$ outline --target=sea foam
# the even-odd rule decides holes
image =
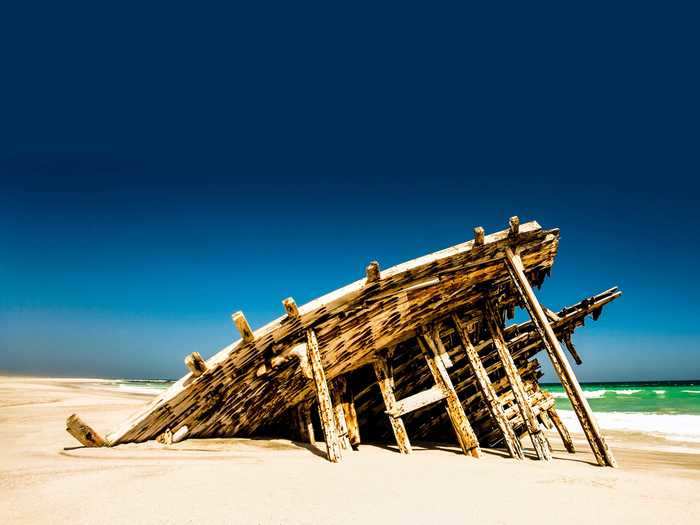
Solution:
[[[700,443],[700,415],[676,414],[659,414],[615,412],[598,412],[594,415],[602,429],[639,432],[666,438],[675,441],[696,442]],[[562,419],[571,431],[582,432],[580,425],[573,411],[567,410],[559,410]]]

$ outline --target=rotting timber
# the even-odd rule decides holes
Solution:
[[[412,452],[411,439],[456,442],[464,454],[479,458],[482,447],[503,447],[512,458],[523,459],[523,439],[528,438],[537,459],[551,460],[551,446],[541,428],[556,428],[569,452],[575,451],[572,439],[554,407],[554,399],[537,383],[542,374],[536,354],[544,350],[566,391],[598,464],[610,466],[616,465],[559,341],[563,342],[577,364],[582,361],[572,342],[572,334],[589,316],[597,320],[604,306],[622,294],[616,287],[554,313],[539,303],[531,286],[540,287],[550,272],[558,248],[559,230],[542,228],[534,221],[522,224],[513,216],[507,229],[486,236],[480,227],[474,229],[474,239],[381,271],[376,261],[367,266],[364,278],[299,307],[291,297],[283,301],[285,315],[253,332],[242,311],[231,316],[241,338],[205,361],[196,351],[184,359],[190,372],[134,416],[103,438],[76,417],[69,418],[68,431],[86,446],[113,446],[130,442],[143,442],[186,429],[187,438],[249,436],[276,433],[307,442],[324,441],[328,460],[338,462],[364,438],[395,441],[400,453]],[[528,322],[507,325],[517,307],[523,307],[531,317]]]

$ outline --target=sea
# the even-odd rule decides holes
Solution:
[[[700,443],[700,380],[695,381],[662,381],[581,383],[583,391],[599,424],[602,429],[644,433],[669,440]],[[581,432],[581,428],[570,403],[561,385],[543,383],[542,388],[550,392],[555,398],[558,411],[562,419],[570,430]]]
[[[660,381],[626,382],[580,383],[601,428],[605,430],[617,430],[647,434],[673,441],[700,443],[700,381]],[[175,381],[164,379],[123,380],[112,380],[112,385],[119,390],[145,394],[157,394],[168,388]],[[560,384],[543,383],[542,387],[554,396],[560,417],[571,431],[582,432],[581,428],[564,391]]]

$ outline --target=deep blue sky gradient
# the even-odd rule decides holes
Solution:
[[[562,230],[560,254],[539,298],[553,310],[618,284],[625,295],[574,337],[585,364],[578,368],[581,380],[700,379],[698,249],[699,101],[697,12],[635,3],[625,7],[499,6],[496,13],[429,6],[259,7],[259,12],[170,5],[158,9],[54,6],[3,16],[0,139],[0,369],[18,373],[115,377],[180,377],[184,355],[195,350],[207,357],[237,337],[229,314],[242,308],[254,328],[282,314],[281,299],[292,294],[300,304],[360,277],[367,262],[375,258],[385,267],[471,238],[473,225],[502,230],[511,214]]]

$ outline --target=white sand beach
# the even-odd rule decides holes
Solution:
[[[402,456],[389,446],[362,444],[357,452],[345,452],[343,463],[331,464],[314,447],[285,440],[235,439],[188,440],[169,447],[152,442],[101,449],[82,448],[64,429],[66,417],[75,412],[101,433],[113,428],[149,400],[149,396],[117,391],[101,380],[0,377],[0,514],[3,523],[199,523],[262,524],[407,523],[536,523],[541,524],[700,523],[700,444],[675,442],[640,434],[606,432],[621,468],[615,469],[596,467],[583,437],[576,434],[577,454],[566,454],[557,435],[549,435],[555,450],[553,462],[514,461],[497,450],[487,450],[480,460],[459,455],[457,446],[419,445],[411,456]]]

